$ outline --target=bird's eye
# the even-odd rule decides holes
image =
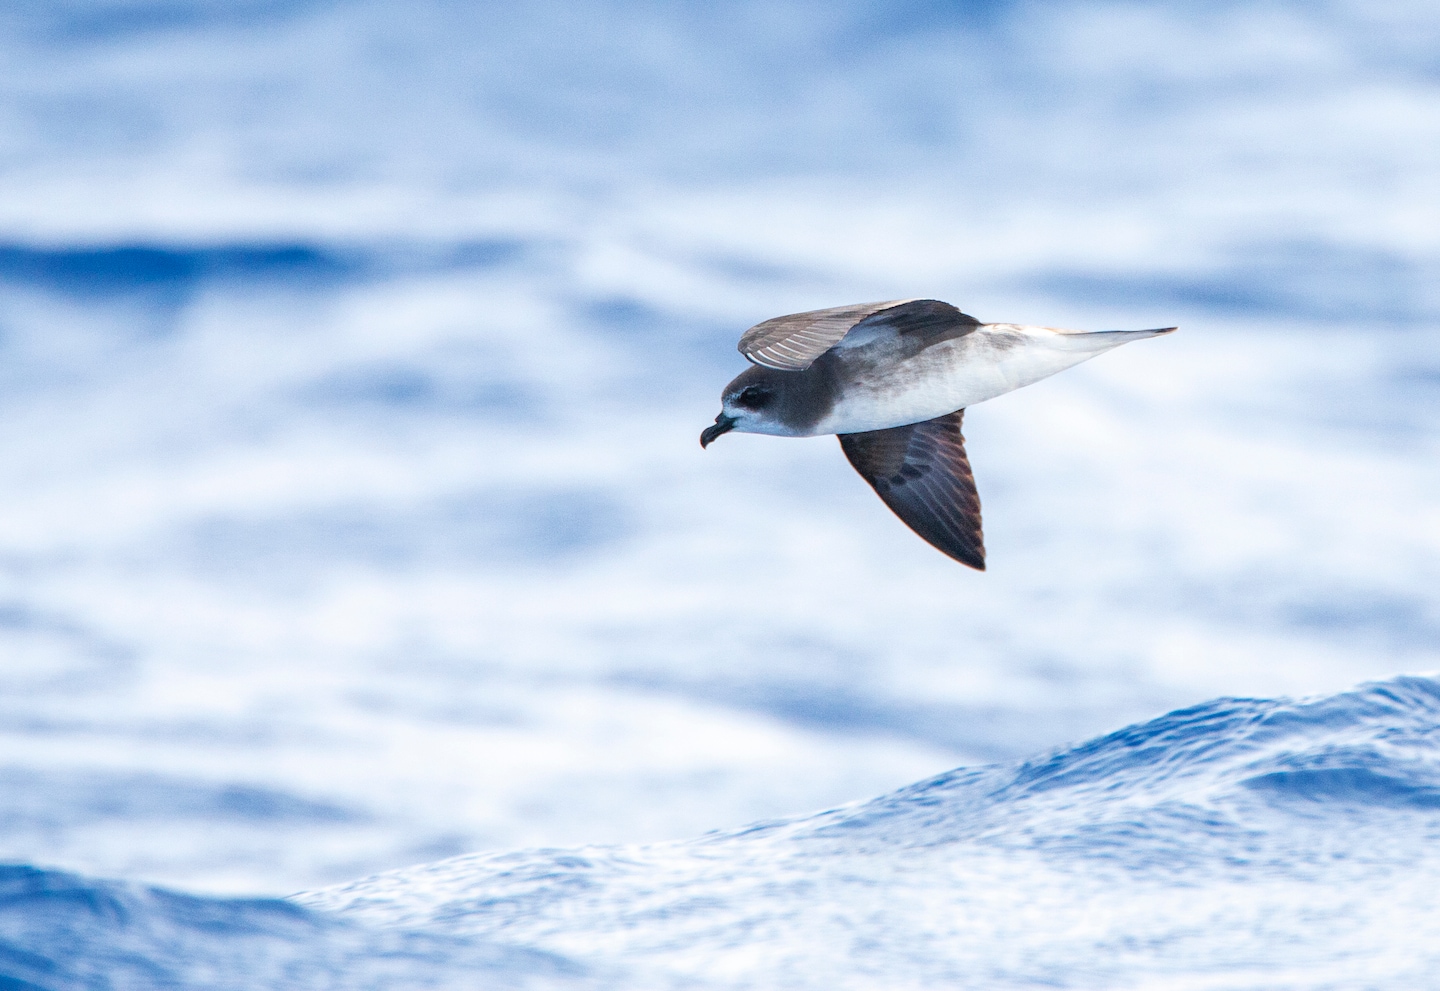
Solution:
[[[747,409],[760,409],[768,403],[771,397],[770,391],[759,386],[752,385],[740,392],[735,400],[736,404]]]

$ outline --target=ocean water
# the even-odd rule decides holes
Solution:
[[[1406,677],[1308,700],[1218,699],[1025,760],[950,771],[869,801],[662,844],[538,849],[457,857],[283,899],[209,898],[19,866],[0,872],[0,948],[11,988],[349,988],[378,987],[787,988],[1063,987],[1068,988],[1424,988],[1440,959],[1432,934],[1440,916],[1440,861],[1440,681]]]
[[[1440,766],[1436,749],[1440,683],[1407,677],[1309,701],[1219,699],[1023,761],[952,771],[881,797],[816,815],[761,823],[668,845],[472,855],[298,896],[300,901],[371,925],[513,940],[632,970],[619,986],[814,987],[1424,987],[1434,970],[1439,868],[1429,849],[1440,829]]]
[[[1249,770],[1247,723],[1215,717],[1217,765],[1180,748],[1215,817],[1113,826],[1143,767],[1065,794],[1074,816],[1053,820],[1008,785],[917,785],[1014,827],[1089,838],[1014,849],[944,827],[933,854],[878,859],[880,825],[847,849],[828,828],[866,801],[963,766],[992,784],[1040,754],[1238,698],[1313,698],[1294,712],[1377,711],[1359,735],[1432,716],[1422,677],[1440,668],[1440,263],[1434,13],[1427,4],[728,4],[706,9],[580,1],[515,5],[57,0],[0,11],[0,746],[0,859],[7,867],[7,978],[45,986],[440,986],[480,967],[498,984],[795,981],[840,987],[845,959],[942,986],[963,966],[980,983],[1323,988],[1300,948],[1352,975],[1392,959],[1398,987],[1428,958],[1404,939],[1428,920],[1424,761]],[[744,327],[780,312],[920,294],[949,299],[980,318],[1091,328],[1181,325],[1180,334],[1136,344],[966,413],[967,442],[985,511],[989,572],[960,569],[913,537],[852,473],[833,441],[732,436],[699,450]],[[476,851],[588,850],[559,887],[594,892],[549,909]],[[372,917],[332,892],[376,875],[395,901]],[[517,908],[431,918],[485,888]],[[1269,853],[1209,873],[1242,832]],[[1135,865],[1176,846],[1174,884]],[[1060,877],[1073,875],[1101,912],[1083,919]],[[533,879],[550,855],[496,853]],[[768,907],[761,877],[771,869],[791,908]],[[1302,879],[1305,847],[1343,852]],[[848,925],[856,956],[817,956]],[[1365,843],[1390,858],[1362,881]]]

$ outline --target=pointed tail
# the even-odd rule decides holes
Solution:
[[[1082,331],[1073,331],[1051,328],[1061,339],[1063,348],[1086,351],[1105,351],[1131,341],[1160,336],[1174,332],[1178,327],[1161,328],[1138,330]]]

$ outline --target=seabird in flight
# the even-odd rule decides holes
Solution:
[[[753,365],[723,389],[721,414],[700,434],[702,448],[729,431],[797,437],[836,434],[850,463],[903,522],[941,552],[974,569],[985,570],[979,497],[963,444],[961,425],[964,408],[1033,383],[1129,341],[1166,334],[1177,328],[1088,332],[1002,323],[984,324],[947,303],[932,299],[911,299],[837,307],[777,317],[751,327],[739,341],[739,350]]]

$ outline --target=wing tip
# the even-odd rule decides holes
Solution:
[[[941,549],[947,555],[959,563],[979,572],[987,571],[984,548],[981,548],[977,551],[956,551]]]

